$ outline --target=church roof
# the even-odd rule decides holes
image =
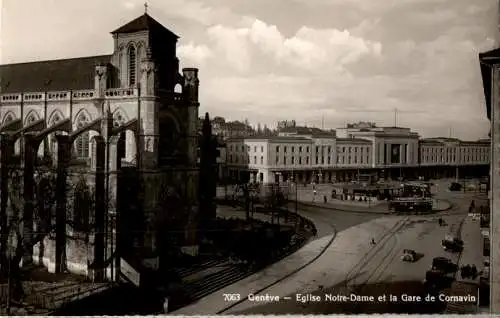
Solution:
[[[166,28],[160,23],[154,19],[146,13],[128,23],[110,33],[112,34],[125,33],[132,33],[140,31],[148,31],[166,33],[176,39],[180,38],[175,34]]]
[[[111,55],[101,55],[95,56],[55,60],[0,65],[0,93],[11,93],[30,92],[49,91],[94,89],[94,83],[95,65],[105,65],[110,63]]]

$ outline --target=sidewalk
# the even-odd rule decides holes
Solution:
[[[461,238],[464,242],[464,248],[458,260],[458,265],[459,269],[456,276],[456,280],[452,285],[448,293],[449,295],[466,297],[468,296],[479,297],[479,279],[480,275],[475,279],[461,277],[460,268],[467,265],[475,265],[478,271],[482,271],[484,268],[484,262],[481,230],[479,226],[479,221],[475,221],[470,217],[466,217],[461,229]],[[478,309],[476,302],[480,301],[476,297],[476,301],[468,301],[456,302],[451,301],[447,303],[445,314],[470,314],[477,313]]]
[[[479,220],[474,220],[470,217],[466,217],[466,218],[462,226],[461,238],[464,242],[464,248],[459,260],[459,268],[466,265],[475,265],[478,271],[482,271],[484,268],[483,243],[483,239],[480,227]],[[457,274],[457,281],[472,281],[469,279],[463,279]]]
[[[246,301],[248,294],[259,294],[265,291],[273,295],[284,295],[297,290],[315,290],[318,284],[325,284],[322,282],[329,282],[341,281],[345,279],[345,273],[365,255],[372,247],[367,243],[373,236],[378,240],[391,228],[402,219],[393,217],[376,219],[350,228],[340,232],[336,235],[327,236],[311,242],[295,253],[259,272],[212,294],[192,304],[171,313],[173,315],[203,315],[217,314],[228,311],[228,313],[235,312],[247,307],[256,306],[256,303]],[[242,302],[225,302],[223,296],[225,294],[239,294]],[[332,266],[332,261],[337,261],[336,266]]]
[[[303,247],[293,254],[276,263],[273,264],[263,270],[209,295],[189,305],[169,314],[176,315],[202,315],[216,314],[231,306],[232,303],[224,300],[223,294],[239,294],[243,300],[250,293],[258,293],[269,286],[278,282],[291,275],[307,265],[317,259],[334,240],[335,235],[330,235],[311,242]]]
[[[346,283],[346,279],[352,279],[349,275],[350,271],[363,259],[372,251],[373,247],[368,243],[373,236],[380,243],[388,231],[401,221],[402,217],[390,218],[385,217],[366,222],[347,229],[338,233],[335,239],[331,245],[327,247],[323,255],[314,262],[295,273],[283,279],[277,284],[270,286],[263,291],[255,292],[239,289],[242,298],[246,298],[249,293],[264,295],[266,294],[283,296],[298,292],[305,294],[313,292],[322,286],[326,287]],[[248,301],[245,301],[232,306],[223,312],[225,314],[241,314],[243,311],[262,304]],[[357,274],[355,269],[351,274]]]
[[[309,206],[313,206],[335,210],[350,212],[363,213],[386,214],[394,214],[394,212],[389,211],[388,207],[388,203],[384,201],[376,205],[370,206],[367,205],[365,206],[350,204],[337,204],[336,202],[343,202],[336,199],[335,203],[329,202],[328,203],[305,201],[299,201],[299,204],[301,204]],[[433,199],[433,212],[440,212],[445,211],[451,209],[452,206],[450,201],[442,199]]]

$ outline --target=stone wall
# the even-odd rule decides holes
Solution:
[[[76,234],[72,231],[68,229],[68,235],[66,243],[66,270],[70,273],[87,277],[93,279],[94,271],[88,267],[94,261],[94,245],[92,241],[92,235],[81,233]],[[55,238],[52,234],[45,237],[43,241],[36,244],[33,249],[33,264],[42,265],[47,268],[50,273],[55,273],[56,269],[55,258]],[[108,258],[111,254],[112,250],[112,246],[108,243]],[[110,270],[108,269],[107,277],[110,277]],[[84,240],[86,236],[88,239]]]

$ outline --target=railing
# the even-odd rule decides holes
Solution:
[[[47,95],[47,101],[60,101],[69,100],[71,96],[70,93],[70,91],[60,91],[58,92],[48,92]]]
[[[82,100],[93,99],[98,97],[96,90],[92,89],[86,89],[88,90],[62,91],[38,92],[14,93],[0,95],[0,103],[20,103],[21,101],[30,102],[61,101],[69,101],[71,97],[74,100]],[[126,98],[130,98],[139,96],[139,90],[135,88],[113,88],[105,90],[105,98],[115,99]],[[181,102],[183,98],[182,93],[161,90],[158,92],[160,96],[168,96],[174,103]]]
[[[0,95],[0,103],[20,103],[21,101],[30,102],[60,101],[69,101],[71,97],[74,100],[85,100],[97,98],[98,96],[97,92],[93,89],[86,89],[88,90],[62,91],[38,92],[14,93]],[[121,98],[138,97],[138,90],[134,88],[114,88],[105,90],[105,98]]]
[[[95,90],[80,90],[76,91],[73,91],[72,94],[72,98],[76,100],[85,99],[90,99],[94,98],[95,94]]]
[[[24,93],[23,96],[23,100],[26,101],[42,101],[46,98],[45,97],[46,94],[42,92],[35,92],[31,93]]]
[[[20,102],[22,99],[22,94],[3,94],[2,96],[1,94],[1,99],[2,103],[16,102]]]
[[[105,91],[105,97],[108,98],[119,98],[130,97],[134,97],[138,96],[138,90],[133,88],[112,88],[114,89],[109,89]]]

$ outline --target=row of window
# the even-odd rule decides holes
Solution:
[[[337,164],[370,164],[370,156],[339,156],[337,159]],[[229,163],[254,164],[258,164],[258,161],[262,166],[264,163],[264,157],[260,155],[260,160],[258,160],[258,156],[253,156],[253,162],[249,159],[252,157],[247,157],[245,161],[245,155],[237,156],[239,155],[229,155]],[[308,165],[310,161],[310,156],[302,157],[298,157],[297,161],[294,156],[290,157],[290,162],[286,156],[283,156],[281,161],[279,156],[277,156],[275,162],[276,166],[280,164],[286,165],[289,163],[293,165],[298,163],[300,165],[304,163]],[[436,157],[438,156],[425,156],[425,162],[446,162],[444,156]],[[464,161],[469,162],[481,160],[481,161],[485,161],[488,159],[486,157],[474,156],[467,156]],[[326,164],[330,165],[332,161],[331,156],[326,157]],[[456,156],[453,156],[451,161],[449,156],[447,162],[456,162]],[[320,164],[319,157],[315,157],[315,164]],[[325,164],[325,157],[321,157],[321,164]],[[82,148],[82,144],[89,144],[84,142],[81,144],[77,144],[80,149]],[[86,151],[88,154],[88,147]],[[436,160],[441,159],[438,161]]]
[[[357,153],[358,151],[362,154],[365,150],[367,154],[371,148],[368,147],[342,147],[337,147],[337,153],[343,152],[347,152],[351,153],[352,152]],[[249,146],[241,145],[240,147],[236,145],[229,145],[229,152],[239,152],[243,152],[247,151],[250,152],[252,148]],[[297,152],[302,153],[304,149],[307,154],[311,151],[309,146],[302,147],[304,146],[290,146],[290,152],[293,153]],[[319,153],[321,149],[323,152],[332,153],[332,146],[315,146],[315,152]],[[284,153],[288,153],[288,146],[275,146],[276,153],[280,153],[282,149]],[[264,146],[253,146],[253,151],[254,153],[258,152],[259,147],[260,148],[260,152],[264,152]]]
[[[234,145],[229,145],[229,151],[232,152],[240,152],[241,149],[241,152],[250,152],[251,148],[250,146],[240,145],[242,146]],[[258,148],[259,147],[255,146],[253,148],[253,152],[257,152]],[[264,146],[260,146],[260,152],[264,152]]]
[[[259,161],[262,166],[264,163],[264,157],[260,155],[260,160],[258,160],[258,156],[253,156],[253,161],[250,160],[251,157],[246,157],[246,159],[244,155],[238,156],[240,155],[229,155],[229,163],[254,164],[258,164]],[[277,156],[275,162],[276,166],[280,164],[286,165],[289,163],[293,165],[298,164],[300,165],[304,163],[307,165],[310,163],[310,156],[302,157],[298,157],[297,161],[295,156],[290,157],[290,162],[286,156],[283,156],[281,161],[279,156]],[[342,156],[337,158],[337,164],[358,164],[358,156],[350,156],[346,157]],[[370,163],[370,156],[359,156],[359,164],[366,164]],[[326,164],[332,164],[332,157],[328,156],[326,159]],[[316,157],[315,164],[320,164],[319,157]],[[325,157],[321,157],[321,164],[325,164]],[[366,158],[366,161],[362,160]]]
[[[483,147],[475,148],[470,147],[466,148],[446,148],[446,152],[449,153],[456,153],[457,151],[461,153],[473,153],[471,152],[485,153],[489,151],[489,148]],[[422,152],[425,153],[443,153],[445,152],[444,148],[440,148],[435,147],[431,148],[422,148]]]
[[[346,148],[350,154],[352,152],[357,153],[358,151],[359,148],[359,152],[362,153],[364,152],[364,149],[366,149],[366,153],[368,153],[370,151],[370,147],[337,147],[337,151],[338,153],[342,152],[346,152]]]
[[[454,155],[450,157],[450,156],[444,157],[446,156],[433,156],[425,155],[425,162],[456,162],[457,160],[456,156]],[[479,161],[485,161],[489,158],[485,155],[475,154],[473,155],[468,155],[462,158],[464,162]]]

